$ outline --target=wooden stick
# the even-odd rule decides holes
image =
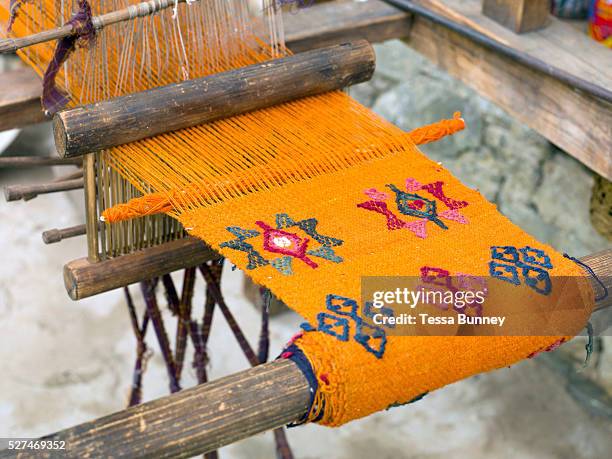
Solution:
[[[137,17],[142,17],[151,15],[166,8],[175,6],[176,3],[186,3],[188,0],[150,0],[119,10],[93,17],[92,22],[96,31],[110,25],[131,20]],[[58,28],[41,32],[24,37],[14,38],[7,38],[0,40],[0,54],[9,53],[13,53],[22,48],[46,42],[63,38],[74,34],[73,26],[69,24]],[[189,0],[190,3],[200,0]]]
[[[44,231],[42,234],[42,238],[45,244],[50,244],[57,243],[65,239],[86,234],[86,227],[84,223],[80,225],[58,229],[57,228]]]
[[[73,172],[56,178],[49,183],[60,183],[84,177],[83,176],[83,172],[81,168]],[[28,201],[37,197],[39,195],[36,193],[27,194],[22,196],[23,201]]]
[[[64,282],[69,295],[74,300],[79,300],[97,294],[156,277],[182,269],[195,266],[220,257],[218,254],[200,240],[192,237],[181,239],[138,251],[133,253],[93,263],[86,258],[77,259],[68,263],[64,266]]]
[[[92,262],[96,262],[100,260],[99,249],[99,223],[97,211],[98,207],[98,203],[96,185],[97,187],[96,174],[96,154],[88,154],[83,157],[84,183],[85,217],[86,231],[87,237],[88,259]]]
[[[82,165],[82,157],[72,158],[46,157],[28,156],[4,157],[0,156],[0,168],[24,168],[44,166],[67,165],[74,165],[78,166]]]
[[[31,195],[45,194],[49,193],[79,189],[83,188],[84,182],[82,178],[77,179],[67,180],[60,182],[52,182],[33,185],[12,185],[4,188],[5,197],[8,202],[26,198]]]
[[[375,65],[375,55],[372,46],[364,39],[253,65],[203,78],[181,82],[57,113],[53,120],[54,133],[57,150],[61,157],[73,157],[97,151],[159,134],[274,105],[298,98],[319,94],[368,80],[372,76]]]
[[[62,457],[73,458],[112,457],[162,457],[185,458],[213,450],[252,435],[284,425],[303,417],[309,408],[310,388],[300,369],[293,362],[286,360],[277,360],[254,368],[110,415],[48,436],[45,440],[66,441],[66,450],[62,452]],[[607,287],[612,290],[612,249],[585,257],[581,260],[588,264]],[[50,457],[51,452],[22,450],[19,458],[39,457]],[[612,294],[596,304],[596,311],[612,305]],[[0,458],[5,459],[17,457],[18,451],[0,451]],[[595,291],[601,293],[599,285]]]

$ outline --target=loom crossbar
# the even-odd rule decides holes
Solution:
[[[103,417],[50,435],[41,439],[66,441],[67,449],[62,452],[62,457],[71,458],[117,457],[144,458],[185,458],[204,453],[253,435],[293,422],[306,414],[310,398],[310,388],[300,369],[290,360],[277,360],[256,367]],[[608,290],[612,290],[612,249],[581,258],[582,263],[588,264]],[[48,453],[37,451],[35,456],[29,451],[6,451],[0,451],[0,459],[37,457],[51,457]],[[595,295],[600,298],[594,309],[599,310],[612,306],[612,295],[603,298],[601,285],[591,276]]]
[[[161,276],[178,270],[200,265],[221,256],[200,240],[192,237],[186,237],[180,239],[117,257],[93,263],[86,258],[77,259],[68,263],[64,266],[64,281],[66,289],[71,299],[78,300],[145,280]]]
[[[57,150],[61,157],[74,157],[168,132],[267,107],[303,97],[311,96],[338,89],[371,79],[375,65],[375,55],[372,47],[365,39],[336,45],[209,76],[123,96],[57,113],[53,121],[54,133]]]

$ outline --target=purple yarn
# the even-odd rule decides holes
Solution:
[[[58,41],[53,57],[46,70],[43,79],[43,87],[42,104],[44,109],[47,114],[52,114],[58,111],[68,103],[69,99],[68,95],[56,86],[55,79],[63,64],[77,46],[91,46],[95,40],[96,32],[92,20],[91,8],[87,0],[79,0],[79,9],[66,24],[73,26],[73,34],[63,38]]]
[[[10,0],[9,8],[10,14],[9,21],[7,27],[7,32],[11,32],[12,26],[22,5],[32,0]]]

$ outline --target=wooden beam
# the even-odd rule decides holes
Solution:
[[[53,118],[54,135],[58,154],[62,157],[71,157],[93,152],[160,134],[275,105],[295,99],[319,94],[365,81],[371,78],[375,67],[375,54],[370,44],[365,39],[297,54],[205,77],[173,84],[59,112]]]
[[[42,122],[47,119],[44,114],[42,109],[40,97],[42,92],[42,85],[41,81],[34,71],[27,67],[16,69],[0,74],[0,131],[22,127],[26,125]]]
[[[546,26],[550,21],[550,0],[483,0],[483,4],[482,11],[484,15],[490,18],[517,33],[524,33],[540,29]]]
[[[46,441],[65,441],[65,451],[40,450],[34,451],[22,450],[0,451],[0,459],[19,458],[47,458],[56,457],[81,459],[98,458],[189,458],[299,419],[308,409],[310,401],[309,385],[302,373],[292,361],[283,359],[260,365],[244,371],[103,417],[45,437]]]
[[[258,433],[281,426],[301,418],[308,412],[311,394],[309,386],[301,371],[293,362],[286,360],[276,360],[236,374],[121,411],[111,415],[67,429],[43,438],[48,441],[66,441],[66,450],[61,452],[61,457],[72,458],[122,457],[138,458],[143,457],[187,458],[207,452]],[[590,266],[607,288],[612,291],[612,249],[580,259]],[[20,450],[0,451],[0,459],[50,457],[52,452]],[[596,311],[612,305],[612,294],[596,303]],[[590,276],[597,296],[602,296],[601,286]]]
[[[86,258],[77,259],[68,263],[64,266],[64,284],[71,299],[78,300],[144,280],[158,277],[177,270],[195,266],[220,257],[218,254],[200,240],[192,237],[187,237],[132,253],[100,261],[91,261]]]
[[[392,39],[408,36],[412,20],[411,16],[400,10],[381,1],[373,0],[363,2],[347,1],[334,1],[317,4],[311,7],[300,10],[295,14],[287,14],[283,16],[286,45],[294,52],[299,52],[343,42],[361,39],[365,39],[372,43],[377,43]]]

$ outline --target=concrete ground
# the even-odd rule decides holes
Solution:
[[[32,437],[48,433],[119,410],[125,406],[135,354],[135,344],[122,294],[117,291],[73,303],[64,290],[61,271],[64,262],[85,255],[85,238],[76,238],[51,246],[44,246],[39,235],[45,229],[69,226],[84,222],[81,192],[39,196],[30,202],[0,203],[0,437]],[[432,393],[420,402],[374,415],[335,429],[311,425],[290,429],[288,437],[297,458],[504,458],[608,458],[612,449],[612,425],[608,419],[594,415],[567,392],[565,380],[534,359],[509,368],[471,378]],[[217,315],[210,342],[210,375],[218,377],[246,368],[247,363],[232,340],[226,338],[228,331],[226,324]],[[228,302],[248,336],[255,342],[259,327],[258,312],[243,295],[243,275],[226,267],[224,290]],[[222,449],[221,458],[269,458],[274,456],[272,434],[263,434]],[[159,348],[155,347],[144,381],[144,398],[148,400],[166,394],[168,386]],[[288,312],[272,318],[272,355],[276,354],[298,327],[301,320],[295,313]],[[48,127],[24,130],[11,150],[13,154],[48,150]],[[0,185],[43,181],[51,171],[0,171]],[[601,380],[610,383],[610,352],[599,369]],[[580,248],[602,243],[580,235]],[[184,387],[195,383],[194,371],[187,368]],[[194,303],[201,306],[203,299],[202,284],[198,286]],[[143,308],[135,287],[132,287],[139,311]]]

